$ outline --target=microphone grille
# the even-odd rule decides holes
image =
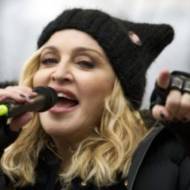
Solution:
[[[43,107],[40,111],[42,112],[47,110],[52,107],[56,103],[58,99],[56,91],[53,88],[49,87],[37,87],[32,90],[35,92],[36,92],[40,95],[44,96],[44,103]]]

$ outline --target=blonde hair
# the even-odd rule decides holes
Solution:
[[[123,94],[119,83],[116,79],[113,90],[110,96],[105,99],[105,107],[103,112],[100,126],[96,128],[95,133],[88,137],[82,141],[73,155],[71,163],[66,172],[60,171],[60,180],[68,184],[70,183],[72,179],[78,176],[86,182],[92,181],[98,186],[107,185],[113,183],[116,179],[118,174],[127,175],[133,154],[138,144],[144,136],[146,132],[146,129],[138,111],[134,110]],[[7,148],[4,153],[1,160],[1,167],[3,171],[13,182],[16,186],[24,186],[28,184],[35,184],[35,174],[34,169],[37,164],[40,152],[46,144],[49,137],[42,128],[37,114],[35,114],[33,118],[23,129],[16,141]],[[27,63],[22,75],[20,84],[32,87],[32,81],[34,73],[36,72],[39,66],[39,59],[40,49]]]

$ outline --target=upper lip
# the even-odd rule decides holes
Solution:
[[[49,86],[54,89],[57,93],[58,94],[62,93],[64,96],[65,97],[72,100],[77,100],[78,102],[78,99],[76,95],[70,90],[62,88],[56,88],[58,87]]]

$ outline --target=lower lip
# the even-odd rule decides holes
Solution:
[[[49,108],[49,112],[56,114],[63,113],[68,113],[73,111],[79,106],[77,105],[71,107],[67,107],[59,106],[56,105],[54,106],[50,109]]]

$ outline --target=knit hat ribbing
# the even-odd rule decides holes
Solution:
[[[113,17],[99,10],[85,9],[71,9],[65,11],[46,26],[42,32],[38,40],[38,48],[40,48],[43,44],[47,42],[51,35],[58,31],[65,29],[77,29],[91,35],[100,45],[104,50],[120,82],[124,93],[127,98],[131,102],[135,109],[139,108],[141,104],[146,82],[146,72],[149,66],[165,47],[167,45],[173,40],[174,32],[170,25],[162,24],[158,24],[136,23],[123,20]]]

